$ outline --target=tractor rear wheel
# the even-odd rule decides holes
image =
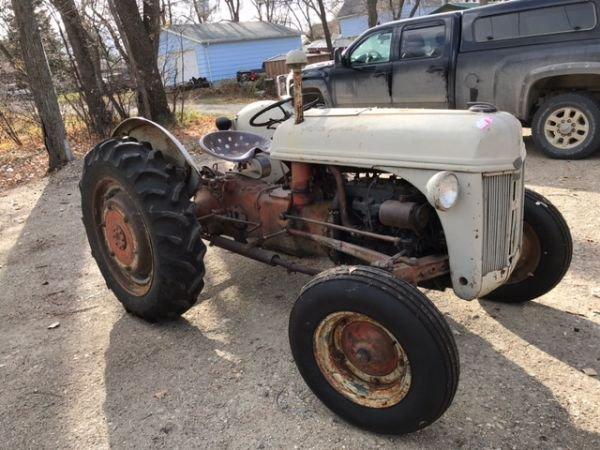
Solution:
[[[92,253],[107,284],[127,311],[148,321],[157,321],[176,318],[193,306],[203,286],[204,267],[203,260],[206,248],[200,237],[200,226],[196,220],[186,172],[167,161],[161,152],[152,149],[150,145],[132,140],[110,139],[96,146],[85,158],[84,170],[80,184],[83,220]]]
[[[370,431],[392,434],[409,433],[425,427],[438,419],[451,404],[458,385],[459,373],[459,356],[453,336],[442,314],[417,288],[380,269],[362,266],[342,266],[321,273],[304,287],[290,315],[289,336],[292,353],[301,375],[314,393],[327,407],[347,421]]]

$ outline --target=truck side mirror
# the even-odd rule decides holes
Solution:
[[[334,66],[336,67],[340,67],[345,66],[344,61],[342,56],[343,50],[342,48],[336,48],[334,51]]]

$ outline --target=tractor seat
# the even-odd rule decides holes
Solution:
[[[217,131],[206,135],[201,138],[200,143],[201,148],[207,153],[224,160],[239,163],[245,162],[253,158],[257,152],[262,152],[269,153],[271,141],[259,135],[253,133],[238,131]]]

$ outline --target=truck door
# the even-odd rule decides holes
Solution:
[[[392,102],[394,106],[403,107],[438,108],[446,108],[450,107],[449,96],[449,80],[452,55],[451,36],[451,21],[439,20],[403,26],[396,29],[396,37],[398,56],[393,63],[392,86]]]
[[[346,107],[357,106],[390,106],[391,102],[390,86],[392,65],[390,61],[392,44],[393,30],[389,28],[380,30],[364,37],[362,41],[350,49],[348,54],[344,56],[343,64],[333,69],[331,76],[334,100],[336,106]]]

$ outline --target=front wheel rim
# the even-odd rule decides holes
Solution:
[[[590,133],[590,122],[587,116],[582,110],[577,107],[571,106],[557,108],[548,116],[544,124],[544,134],[548,142],[554,147],[561,150],[570,150],[584,143]]]
[[[321,372],[328,382],[336,391],[356,404],[372,408],[388,408],[401,402],[407,394],[411,385],[411,369],[406,353],[395,337],[382,324],[363,314],[345,311],[330,314],[321,321],[314,334],[313,348],[316,361]]]

